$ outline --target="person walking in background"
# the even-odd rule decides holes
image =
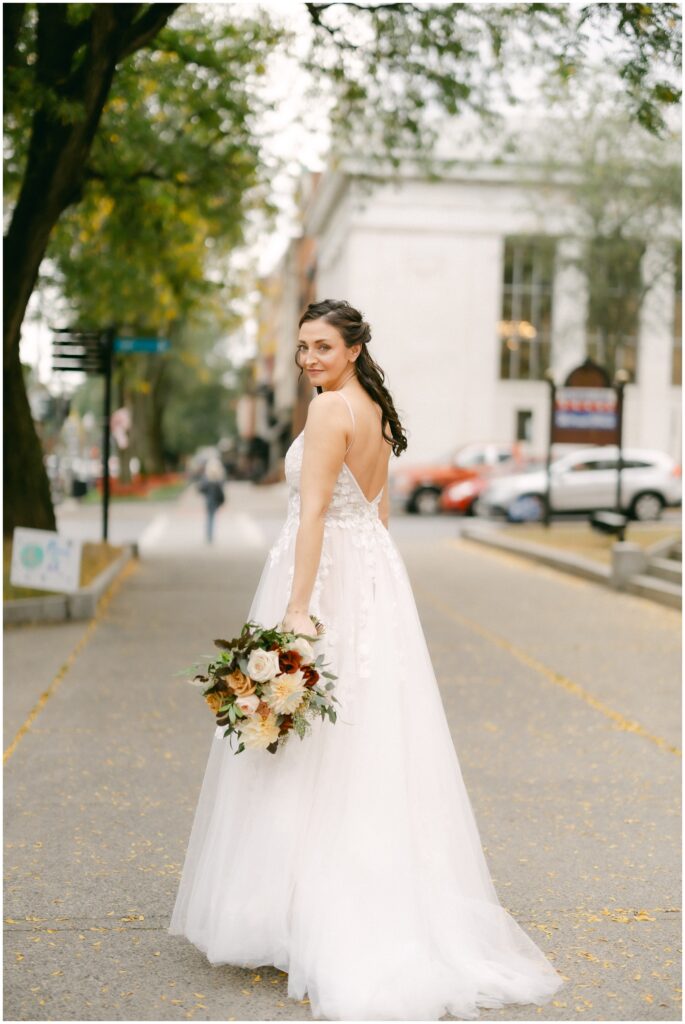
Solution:
[[[216,512],[225,501],[225,497],[223,485],[225,475],[222,464],[218,458],[210,458],[204,468],[203,476],[198,485],[198,490],[204,495],[206,508],[206,540],[210,545],[213,541],[214,523]]]

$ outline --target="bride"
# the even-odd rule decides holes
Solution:
[[[169,930],[192,941],[213,965],[274,966],[288,973],[288,996],[309,999],[314,1018],[336,1020],[437,1020],[447,1013],[466,1020],[479,1017],[478,1009],[546,1002],[565,983],[550,961],[499,902],[486,863],[404,562],[388,530],[388,461],[408,446],[382,371],[369,354],[370,330],[360,313],[344,301],[328,300],[310,305],[301,318],[296,360],[318,391],[309,406],[305,428],[291,444],[284,461],[290,496],[286,520],[266,559],[247,618],[262,624],[315,635],[314,615],[326,627],[316,646],[336,675],[337,723],[317,718],[302,742],[294,735],[275,755],[249,747],[236,756],[219,726],[214,733]]]

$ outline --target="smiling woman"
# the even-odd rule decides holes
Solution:
[[[350,364],[360,386],[382,410],[383,435],[391,446],[394,454],[398,457],[407,447],[406,434],[399,420],[392,397],[384,383],[385,374],[369,353],[371,330],[361,313],[344,300],[325,300],[309,305],[299,322],[299,332],[295,361],[302,372],[307,372],[318,391],[340,389],[350,377]],[[386,423],[390,429],[391,437],[385,434]]]
[[[297,362],[321,387],[309,405],[306,425],[287,451],[288,514],[265,564],[247,619],[272,626],[287,604],[284,628],[315,636],[314,615],[325,627],[318,649],[336,677],[337,723],[315,719],[307,743],[287,745],[274,756],[248,748],[235,759],[219,727],[214,736],[170,929],[192,940],[212,963],[257,967],[270,964],[288,972],[288,996],[301,1000],[307,993],[313,1018],[336,1020],[439,1020],[446,1012],[467,1020],[478,1016],[477,1008],[548,1001],[564,982],[544,954],[500,904],[490,877],[404,562],[387,529],[387,462],[406,448],[406,438],[380,370],[368,355],[369,327],[348,303],[330,300],[310,306],[300,321]]]

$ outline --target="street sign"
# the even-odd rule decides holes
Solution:
[[[13,531],[12,555],[10,575],[12,585],[55,591],[74,592],[79,588],[82,541],[62,536],[57,532],[18,527]]]
[[[150,337],[119,338],[117,337],[114,342],[114,351],[123,353],[140,352],[153,353],[167,351],[170,346],[170,341],[164,338]]]
[[[615,432],[617,423],[617,397],[614,388],[586,387],[558,387],[556,391],[554,418],[555,427],[569,431],[605,430]]]
[[[80,371],[89,374],[102,375],[104,379],[104,404],[102,453],[103,467],[102,536],[103,541],[108,541],[108,529],[110,486],[109,469],[111,399],[112,380],[113,344],[116,334],[116,327],[111,326],[102,330],[89,329],[51,328],[56,337],[53,338],[53,369],[64,371]]]
[[[67,328],[52,328],[54,335],[52,343],[52,371],[73,372],[77,371],[96,375],[106,373],[107,351],[103,332],[74,330]]]

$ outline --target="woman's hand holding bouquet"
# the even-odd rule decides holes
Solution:
[[[189,680],[193,685],[202,686],[205,700],[216,716],[217,725],[226,727],[224,737],[237,734],[239,743],[235,754],[247,748],[264,748],[273,754],[285,741],[293,728],[302,740],[316,714],[335,723],[337,715],[332,703],[338,701],[333,692],[335,675],[324,670],[323,654],[316,655],[313,646],[326,629],[318,619],[298,613],[287,613],[279,628],[267,629],[252,621],[244,624],[240,636],[230,641],[218,639],[213,642],[221,651],[217,659],[209,663],[204,671]],[[295,625],[304,627],[303,632],[293,629]]]

